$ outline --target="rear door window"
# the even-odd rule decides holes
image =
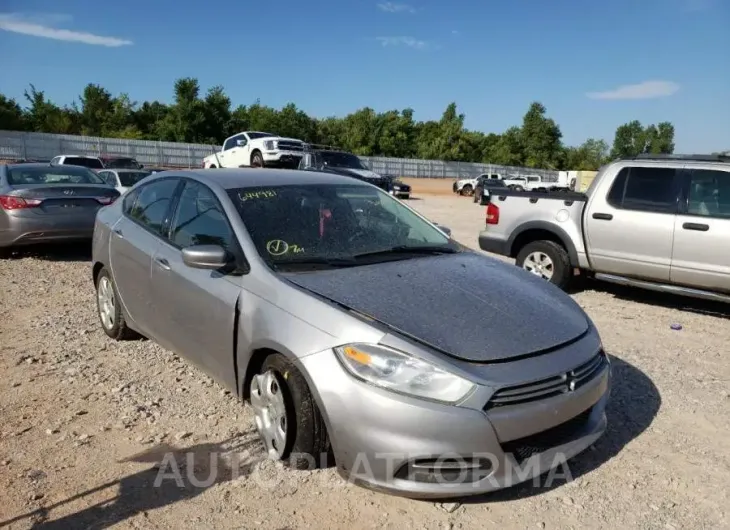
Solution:
[[[687,214],[715,218],[730,218],[730,172],[714,170],[691,170]]]

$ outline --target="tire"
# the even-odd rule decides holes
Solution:
[[[473,195],[473,202],[476,203],[480,201],[481,193],[477,187],[477,189]]]
[[[216,169],[217,167],[216,165],[213,165],[209,166],[209,169]]]
[[[256,426],[260,437],[270,458],[281,460],[288,466],[297,469],[311,469],[326,466],[331,458],[330,443],[325,423],[304,377],[294,364],[278,352],[267,357],[263,364],[259,373],[252,378],[250,385],[250,402],[254,411]],[[272,404],[274,411],[281,407],[278,399],[282,399],[285,413],[285,421],[281,423],[281,416],[277,415],[274,421],[269,421],[268,431],[266,418],[271,419],[268,406]],[[283,449],[277,443],[271,430],[275,424],[285,426],[284,435],[285,441]]]
[[[518,191],[520,192],[524,191],[524,188],[522,186],[516,185],[518,186],[514,186],[513,189],[514,191]]]
[[[547,240],[538,240],[530,243],[524,246],[519,252],[516,259],[516,265],[535,274],[548,280],[552,283],[564,290],[568,287],[573,275],[569,256],[567,250],[561,245],[553,241]],[[549,278],[539,269],[534,269],[530,270],[530,263],[542,264],[543,268],[542,271],[547,271],[547,261],[543,261],[538,258],[539,255],[546,256],[550,263],[550,269],[552,272]]]
[[[460,193],[463,196],[471,196],[474,192],[473,188],[470,184],[466,184],[461,188]]]
[[[138,333],[128,327],[125,318],[124,313],[119,302],[119,296],[112,278],[106,268],[102,268],[97,277],[96,284],[96,288],[97,314],[99,317],[102,328],[107,335],[112,338],[119,341],[124,340],[136,339],[141,337]],[[111,305],[104,306],[102,299],[106,297],[111,292]],[[111,318],[104,318],[108,314]],[[101,292],[105,289],[106,294]]]
[[[256,167],[263,168],[264,166],[264,161],[262,156],[260,152],[255,150],[251,157],[251,167]]]

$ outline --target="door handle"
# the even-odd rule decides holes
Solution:
[[[710,227],[706,224],[699,223],[695,223],[687,222],[682,225],[683,229],[689,230],[702,231],[708,231]]]
[[[613,215],[612,214],[600,213],[595,213],[592,215],[593,219],[601,220],[605,220],[609,221],[613,219]]]
[[[122,238],[124,237],[121,228],[115,228],[111,231],[119,237]]]
[[[163,258],[155,258],[155,261],[157,265],[161,268],[165,270],[170,270],[171,268],[167,259]]]

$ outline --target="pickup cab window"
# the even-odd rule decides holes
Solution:
[[[730,218],[730,172],[711,170],[692,170],[690,180],[687,214],[707,217]]]
[[[676,213],[678,192],[676,178],[677,170],[673,168],[657,167],[624,167],[617,175],[607,197],[608,202],[616,208],[661,213]]]

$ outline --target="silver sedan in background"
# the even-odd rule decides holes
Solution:
[[[120,196],[119,192],[107,184],[91,170],[81,166],[31,163],[0,165],[0,251],[17,246],[60,241],[91,240],[96,213],[103,206],[110,204]]]
[[[449,497],[476,494],[505,487],[551,469],[594,443],[606,429],[605,409],[610,385],[610,365],[594,325],[580,307],[558,288],[518,268],[468,250],[451,239],[446,232],[376,186],[343,176],[307,171],[260,169],[169,171],[150,176],[128,190],[122,199],[99,211],[94,233],[92,272],[101,326],[110,337],[121,340],[142,334],[195,363],[252,406],[258,432],[269,456],[299,467],[310,467],[334,460],[341,475],[369,487],[415,497]]]

